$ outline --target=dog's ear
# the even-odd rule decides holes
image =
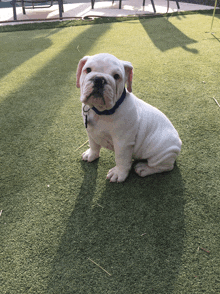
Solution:
[[[76,76],[76,84],[77,88],[80,88],[80,78],[83,66],[84,66],[87,61],[89,57],[90,56],[84,56],[79,62],[78,64]]]
[[[132,92],[132,85],[133,71],[133,67],[131,63],[126,61],[123,61],[125,72],[126,79],[125,81],[127,85],[127,90],[130,92]]]

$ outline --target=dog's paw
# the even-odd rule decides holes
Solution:
[[[124,179],[126,179],[128,175],[128,171],[123,171],[125,170],[121,171],[117,166],[113,168],[109,170],[109,171],[107,175],[107,179],[111,180],[109,181],[112,182],[122,182],[126,180]]]
[[[91,162],[98,158],[99,158],[99,153],[92,151],[90,147],[89,149],[85,151],[82,155],[82,160],[85,161]]]

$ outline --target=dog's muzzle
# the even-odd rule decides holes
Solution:
[[[103,96],[104,91],[104,87],[107,83],[106,79],[103,77],[95,77],[90,80],[92,83],[93,81],[93,90],[87,98],[87,101],[92,95],[95,98],[102,98],[104,105],[105,103]]]

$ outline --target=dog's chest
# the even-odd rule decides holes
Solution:
[[[112,118],[109,116],[103,116],[97,115],[94,111],[90,110],[88,114],[87,112],[87,117],[83,114],[84,123],[87,128],[86,129],[90,137],[91,136],[95,142],[103,147],[108,149],[114,151],[113,141],[112,139],[111,132]]]

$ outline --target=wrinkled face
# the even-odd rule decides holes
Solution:
[[[99,111],[102,111],[110,109],[114,106],[116,102],[121,96],[123,92],[125,86],[126,78],[126,70],[124,62],[119,60],[112,55],[103,53],[104,54],[99,54],[89,57],[84,57],[79,63],[77,73],[77,79],[79,82],[79,86],[81,90],[81,95],[80,99],[82,103],[89,105],[91,107],[95,106]],[[132,67],[129,62],[125,64],[129,65],[132,69]]]

